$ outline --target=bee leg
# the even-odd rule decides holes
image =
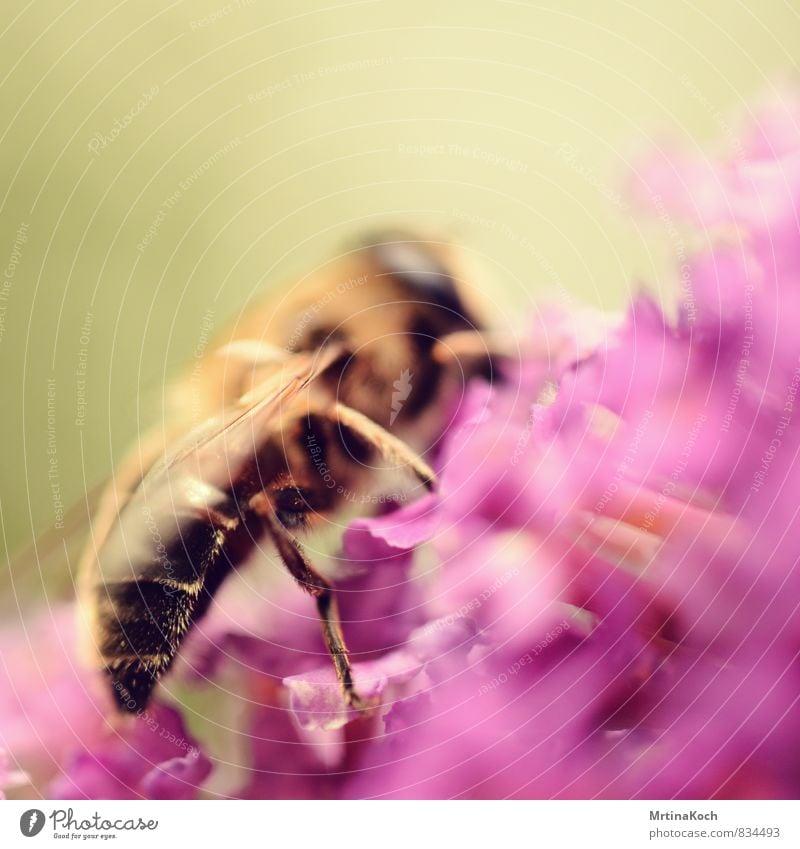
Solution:
[[[482,332],[478,330],[453,332],[440,338],[433,347],[431,353],[432,358],[443,366],[458,366],[463,375],[470,376],[480,375],[490,382],[503,381],[503,372],[499,367],[500,363],[519,360],[520,352],[514,349],[508,338],[496,333]]]
[[[337,402],[331,410],[320,411],[341,426],[349,428],[378,451],[383,459],[390,463],[410,468],[428,490],[434,490],[437,484],[436,474],[425,461],[404,442],[368,417],[347,405]]]
[[[351,663],[338,616],[337,604],[331,585],[318,573],[307,559],[300,545],[280,522],[267,495],[261,491],[249,501],[251,508],[266,521],[268,530],[280,557],[289,572],[299,585],[315,599],[322,627],[324,641],[331,657],[347,703],[359,711],[365,711],[369,704],[357,694],[353,680]]]
[[[477,330],[465,330],[447,334],[438,339],[432,349],[432,355],[435,360],[443,364],[462,359],[475,360],[482,358],[510,359],[519,357],[519,349],[507,335]]]
[[[352,676],[352,670],[338,615],[338,607],[333,591],[329,588],[320,593],[316,598],[317,607],[322,625],[324,639],[329,653],[332,657],[338,678],[341,684],[346,702],[355,709],[362,712],[366,711],[370,705],[356,692]]]

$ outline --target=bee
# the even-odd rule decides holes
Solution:
[[[465,279],[458,255],[450,246],[402,233],[386,233],[366,241],[308,277],[283,298],[270,297],[258,303],[201,361],[202,382],[185,380],[173,390],[175,416],[155,435],[144,439],[119,469],[102,497],[79,569],[79,610],[88,652],[107,677],[115,705],[123,712],[140,712],[175,659],[187,634],[208,610],[225,579],[269,543],[298,585],[314,599],[323,635],[347,704],[363,711],[367,706],[357,692],[332,585],[308,559],[300,540],[325,518],[338,514],[350,494],[378,486],[383,470],[406,470],[421,493],[436,487],[436,476],[425,456],[436,445],[468,379],[496,371],[481,308]]]

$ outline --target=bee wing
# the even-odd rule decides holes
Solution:
[[[143,458],[141,446],[131,457],[131,474],[122,473],[108,489],[92,524],[92,534],[84,551],[80,569],[84,589],[96,582],[98,565],[107,579],[137,573],[139,564],[151,561],[154,539],[166,541],[182,537],[184,528],[194,519],[200,518],[216,524],[231,514],[230,494],[254,460],[266,434],[280,415],[282,408],[345,353],[341,347],[330,346],[308,354],[287,355],[268,380],[251,390],[235,404],[190,433],[170,440],[170,434],[154,439],[155,455]]]
[[[219,415],[172,442],[141,480],[121,498],[112,490],[93,524],[93,534],[80,565],[85,587],[94,584],[98,561],[107,579],[138,574],[139,565],[153,561],[153,546],[184,538],[191,524],[199,519],[214,526],[234,526],[238,520],[238,508],[233,493],[238,492],[240,484],[258,474],[257,463],[259,452],[285,407],[313,381],[347,352],[342,346],[330,345],[310,353],[287,354],[283,362],[277,364],[270,376]]]
[[[252,460],[272,422],[279,418],[282,410],[296,398],[307,386],[347,353],[341,345],[329,345],[314,352],[293,354],[288,354],[267,379],[243,395],[234,406],[228,408],[217,418],[209,420],[177,443],[161,462],[156,464],[142,483],[148,487],[167,477],[174,481],[184,473],[215,488],[226,489],[236,481],[243,466]]]

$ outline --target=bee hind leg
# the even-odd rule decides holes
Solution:
[[[338,616],[336,600],[332,587],[314,568],[306,557],[300,545],[279,520],[267,495],[261,492],[251,499],[250,507],[265,520],[268,530],[283,563],[296,582],[315,599],[321,623],[324,641],[331,658],[347,704],[362,712],[368,709],[368,702],[358,695],[354,684],[351,663]]]

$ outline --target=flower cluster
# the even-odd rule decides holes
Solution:
[[[307,599],[277,570],[262,588],[245,576],[228,588],[194,635],[159,699],[183,704],[183,715],[163,702],[128,723],[109,721],[106,698],[73,660],[69,611],[45,614],[20,635],[4,633],[0,688],[0,741],[44,794],[62,798],[183,798],[214,795],[247,798],[798,798],[800,771],[794,749],[800,736],[800,463],[800,337],[792,324],[800,309],[800,99],[789,92],[763,106],[734,155],[712,161],[677,150],[643,157],[630,194],[673,232],[684,226],[696,247],[677,263],[680,294],[674,319],[642,293],[619,320],[548,310],[535,314],[525,355],[499,382],[470,384],[435,459],[442,486],[436,493],[348,525],[341,544],[338,594],[359,692],[375,706],[363,715],[345,706]],[[9,778],[0,760],[0,786]]]

